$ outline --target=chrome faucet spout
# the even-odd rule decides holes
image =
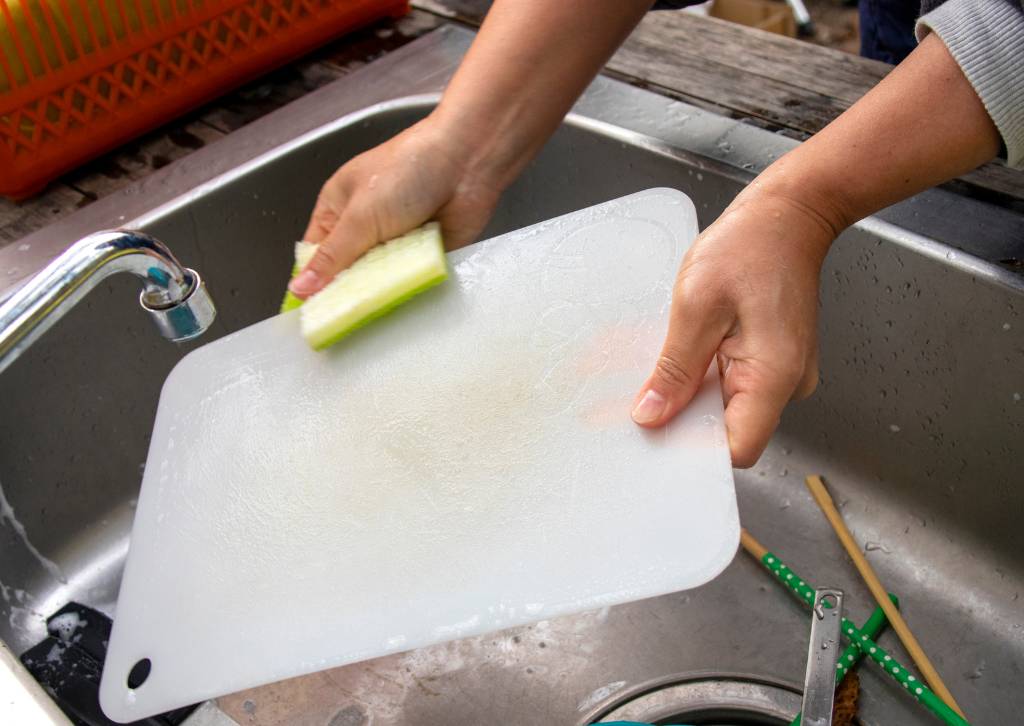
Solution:
[[[217,314],[214,304],[197,272],[181,265],[167,247],[152,237],[130,229],[94,233],[75,243],[0,305],[0,373],[36,341],[42,334],[106,277],[119,272],[131,273],[141,280],[140,304],[152,317],[162,336],[176,343],[198,337],[209,328]]]

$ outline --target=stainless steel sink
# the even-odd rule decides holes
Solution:
[[[974,725],[1019,723],[1024,700],[1024,526],[1024,279],[997,264],[1024,249],[1024,220],[1018,214],[934,190],[847,230],[829,256],[823,277],[820,388],[810,400],[790,407],[772,444],[756,467],[735,475],[743,524],[815,584],[843,587],[853,619],[863,622],[872,608],[870,596],[802,485],[805,473],[825,475],[845,517]],[[135,185],[0,251],[0,287],[32,273],[73,240],[99,228],[126,225],[154,234],[204,276],[220,310],[214,329],[200,342],[174,347],[159,339],[135,303],[134,282],[111,278],[0,376],[0,638],[19,653],[44,636],[43,618],[73,599],[112,614],[160,386],[172,366],[192,347],[275,314],[289,269],[292,240],[300,233],[319,185],[341,162],[391,136],[429,111],[472,36],[448,27],[233,134]],[[469,724],[573,724],[608,711],[601,705],[674,673],[691,680],[714,672],[794,691],[803,678],[808,614],[744,554],[723,575],[700,589],[359,664],[222,699],[221,708],[268,723]],[[597,80],[544,151],[505,196],[486,234],[495,234],[644,188],[670,185],[691,195],[706,226],[757,171],[795,142],[611,80]],[[863,724],[929,724],[934,720],[872,665],[862,666]],[[881,644],[910,661],[891,634]]]

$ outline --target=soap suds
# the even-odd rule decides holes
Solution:
[[[67,580],[57,564],[42,554],[31,542],[28,537],[24,525],[18,520],[12,507],[5,496],[2,486],[0,486],[0,520],[6,520],[20,538],[27,549],[51,575],[61,584],[67,584]]]
[[[578,703],[577,710],[581,712],[593,706],[607,698],[614,693],[620,690],[626,685],[626,681],[616,681],[596,689]]]
[[[75,612],[68,612],[54,618],[49,622],[49,627],[55,631],[62,642],[67,643],[73,642],[75,633],[79,628],[84,628],[88,623]]]

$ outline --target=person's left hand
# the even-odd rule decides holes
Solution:
[[[674,290],[668,334],[654,371],[637,394],[632,413],[635,422],[648,428],[663,425],[687,405],[696,392],[713,358],[718,355],[726,404],[725,419],[734,467],[752,467],[764,450],[788,401],[811,395],[818,380],[816,333],[819,275],[826,252],[839,229],[800,201],[762,191],[756,183],[743,192],[712,226],[699,236],[683,261]]]

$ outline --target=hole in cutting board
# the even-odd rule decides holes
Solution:
[[[127,679],[127,684],[128,688],[133,690],[138,688],[144,684],[148,678],[151,670],[151,661],[147,658],[143,658],[134,664],[129,673]]]

